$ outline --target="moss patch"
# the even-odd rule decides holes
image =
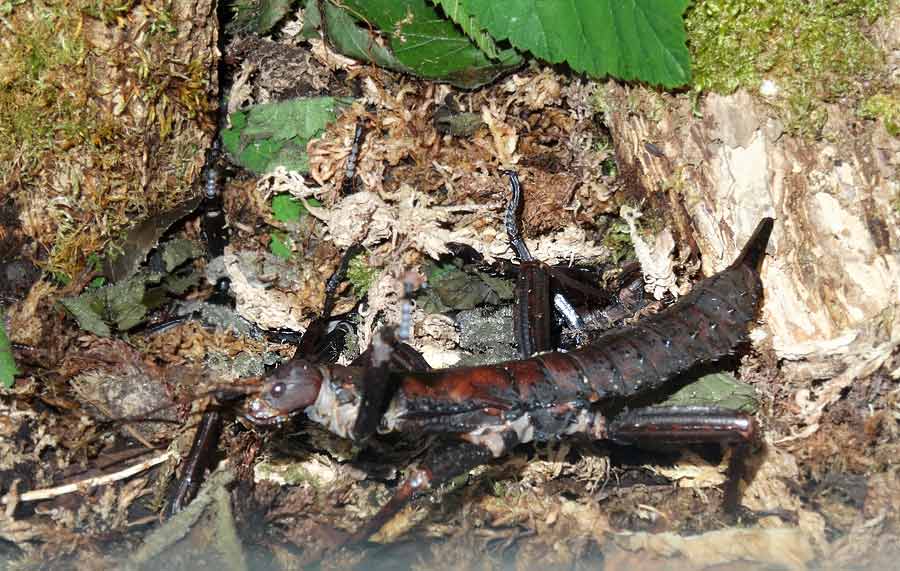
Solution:
[[[42,154],[59,145],[65,145],[69,137],[85,132],[92,125],[86,112],[83,90],[67,90],[76,80],[78,68],[83,61],[86,50],[78,14],[67,11],[65,6],[39,3],[0,2],[0,19],[16,34],[4,35],[5,41],[0,42],[0,179],[4,186],[14,185],[23,175],[38,166]]]
[[[892,136],[896,137],[900,136],[900,97],[885,93],[879,93],[870,97],[863,102],[859,113],[866,118],[882,120],[888,133]]]
[[[779,94],[771,99],[790,131],[810,135],[818,132],[828,116],[823,104],[847,97],[859,100],[875,92],[883,66],[883,57],[865,34],[872,23],[887,12],[889,0],[773,0],[698,0],[689,10],[686,17],[689,45],[693,59],[694,85],[696,89],[728,94],[741,87],[757,93],[764,79],[772,80]]]
[[[378,274],[378,269],[369,266],[365,254],[361,253],[353,257],[350,261],[347,272],[347,278],[352,286],[354,296],[360,298],[367,293]]]
[[[208,90],[211,68],[210,35],[197,28],[188,16],[195,6],[168,0],[101,2],[93,0],[0,0],[0,28],[16,32],[3,34],[0,44],[0,189],[9,192],[21,205],[22,229],[42,246],[47,270],[70,277],[84,269],[87,259],[141,217],[172,207],[186,196],[204,149],[210,105]]]

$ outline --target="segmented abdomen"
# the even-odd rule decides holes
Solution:
[[[581,380],[593,394],[592,399],[611,396],[626,397],[658,386],[693,367],[730,355],[747,338],[750,325],[755,318],[762,295],[759,269],[773,225],[772,219],[766,218],[761,222],[737,259],[729,268],[698,283],[692,291],[670,307],[631,326],[605,334],[590,345],[569,353],[552,353],[535,357],[548,371],[547,380],[568,384]]]
[[[656,387],[691,368],[730,355],[747,337],[749,325],[755,317],[762,286],[755,272],[746,268],[735,268],[701,282],[692,292],[664,311],[644,319],[640,323],[605,335],[591,345],[561,356],[571,360],[575,373],[581,374],[599,398],[607,396],[627,396]]]

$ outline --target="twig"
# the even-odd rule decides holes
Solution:
[[[18,495],[8,494],[0,499],[0,504],[6,504],[13,501],[24,502],[44,500],[66,494],[85,490],[128,478],[164,462],[171,458],[175,452],[168,451],[164,453],[140,463],[130,466],[120,471],[105,475],[87,478],[76,482],[55,487],[29,491]]]

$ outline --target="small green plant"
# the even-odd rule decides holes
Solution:
[[[328,124],[335,120],[340,109],[350,103],[350,98],[322,97],[300,98],[277,102],[260,104],[230,115],[230,127],[222,131],[222,141],[226,150],[238,164],[254,173],[261,174],[280,166],[299,172],[308,172],[309,168],[306,146],[309,141],[322,133]]]
[[[91,280],[87,287],[90,289],[97,289],[107,284],[106,278],[102,276],[97,276]]]
[[[613,264],[618,265],[621,260],[635,257],[634,248],[628,226],[623,220],[618,220],[609,227],[604,236],[603,243],[610,251],[610,257]]]
[[[101,257],[98,253],[92,253],[87,257],[86,264],[89,271],[96,271],[101,272],[103,267],[103,261]],[[105,276],[100,275],[93,278],[89,283],[87,287],[89,289],[97,289],[107,284],[107,280]]]
[[[351,284],[354,296],[360,298],[367,293],[379,271],[368,265],[366,253],[361,253],[351,258],[347,272],[347,279]]]
[[[274,218],[279,221],[288,223],[293,222],[297,222],[307,212],[302,202],[287,194],[281,194],[274,197],[272,201],[272,209]]]
[[[172,296],[178,296],[197,284],[199,276],[194,271],[190,262],[203,254],[203,250],[199,244],[185,239],[173,239],[158,247],[158,258],[160,265],[158,269],[143,268],[123,279],[111,284],[102,277],[95,278],[80,295],[62,298],[59,303],[75,318],[80,328],[100,336],[111,336],[115,331],[125,332],[146,321],[149,311],[159,306]],[[91,265],[99,267],[100,261],[98,256],[92,256]]]
[[[8,336],[7,336],[4,323],[4,316],[0,312],[0,386],[7,388],[11,388],[14,384],[14,376],[20,373],[16,368]]]
[[[689,383],[668,397],[661,405],[668,406],[706,406],[717,407],[744,412],[755,412],[759,404],[753,387],[738,380],[729,373],[712,373],[701,377]]]
[[[308,212],[303,202],[288,194],[282,194],[274,196],[271,204],[273,216],[277,221],[287,224],[289,228],[301,220]],[[279,231],[270,233],[270,251],[275,255],[283,259],[289,259],[293,250],[294,239],[287,233]],[[313,206],[321,206],[320,200],[309,198],[306,202]]]
[[[292,241],[288,235],[282,232],[272,232],[270,235],[270,241],[269,245],[271,253],[276,256],[286,260],[290,258],[292,251]]]
[[[900,96],[883,93],[879,93],[872,96],[863,102],[860,111],[860,115],[866,118],[883,120],[886,129],[889,134],[894,137],[900,136]]]

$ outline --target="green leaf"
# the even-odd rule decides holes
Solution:
[[[109,337],[111,334],[111,329],[105,322],[103,318],[104,306],[104,298],[92,291],[76,297],[66,298],[59,301],[63,306],[76,320],[80,328],[102,337]]]
[[[147,282],[157,281],[158,278],[145,272],[140,272],[122,281],[95,289],[88,289],[78,296],[65,298],[59,302],[68,310],[76,320],[81,328],[97,335],[106,337],[112,334],[110,324],[114,324],[119,331],[125,331],[145,321],[148,309],[144,297]]]
[[[257,32],[262,35],[269,33],[276,24],[284,18],[290,10],[291,0],[261,0],[260,5],[260,10],[256,26]]]
[[[754,412],[758,406],[755,390],[749,385],[738,380],[729,373],[714,373],[701,377],[697,380],[686,385],[670,396],[662,405],[667,406],[699,405],[704,406],[712,406],[745,412]]]
[[[690,62],[682,16],[691,0],[568,0],[564,2],[549,2],[545,0],[458,0],[459,4],[498,40],[508,40],[513,45],[551,63],[567,62],[573,69],[597,77],[609,75],[626,80],[640,80],[669,87],[684,85],[690,80]]]
[[[114,324],[118,331],[125,332],[146,320],[148,310],[167,302],[169,293],[180,294],[197,283],[197,277],[188,262],[203,255],[203,248],[196,242],[185,239],[173,239],[159,246],[151,267],[162,269],[129,271],[131,276],[108,285],[102,278],[96,279],[80,295],[59,300],[62,306],[70,312],[81,328],[100,336],[110,336],[113,330],[110,326]],[[143,233],[152,237],[153,244],[149,246],[145,239],[131,241],[142,245],[148,250],[156,245],[156,241],[171,224],[172,214],[167,214],[161,230],[154,225]],[[138,265],[146,255],[144,251],[132,261]],[[161,282],[164,287],[155,287]],[[171,273],[179,269],[178,274]]]
[[[281,222],[295,222],[299,221],[302,215],[307,212],[301,201],[294,198],[288,194],[281,194],[273,197],[272,203],[272,207],[274,218]]]
[[[481,305],[496,305],[502,300],[511,299],[513,295],[513,288],[509,281],[501,278],[495,278],[477,270],[470,273],[452,263],[436,264],[428,262],[423,269],[428,281],[428,287],[424,292],[423,310],[429,313],[471,309]]]
[[[303,202],[288,194],[280,194],[273,197],[272,203],[272,207],[274,218],[279,221],[289,223],[298,221],[308,212]],[[314,198],[307,198],[306,202],[315,207],[321,206],[321,202]]]
[[[230,116],[231,127],[222,132],[223,145],[236,162],[253,173],[261,174],[280,166],[301,172],[308,172],[307,143],[322,133],[328,124],[336,119],[338,109],[352,102],[352,98],[322,97],[312,97],[258,105]]]
[[[488,57],[492,59],[498,59],[500,52],[493,39],[487,31],[479,25],[477,21],[465,8],[460,0],[431,0],[434,4],[441,7],[445,15],[458,25],[463,31],[478,47]]]
[[[503,72],[520,64],[523,60],[513,49],[497,53],[499,59],[493,60],[477,46],[449,20],[424,0],[343,0],[335,4],[345,9],[353,16],[362,20],[364,25],[378,27],[387,38],[390,49],[397,61],[415,74],[426,78],[447,81],[460,87],[474,88],[494,80]]]
[[[400,62],[389,48],[382,45],[376,40],[376,36],[369,30],[359,26],[358,21],[346,11],[328,2],[324,2],[325,29],[332,44],[336,50],[347,56],[361,61],[373,63],[385,68],[400,72],[413,73],[410,69]]]
[[[317,0],[306,0],[304,6],[303,21],[303,25],[300,32],[300,36],[306,39],[315,38],[319,37],[319,30],[322,18],[319,8]]]
[[[62,299],[61,303],[73,316],[81,328],[100,336],[110,336],[112,332],[109,324],[114,323],[119,331],[125,331],[142,322],[147,315],[147,307],[142,303],[146,287],[145,282],[147,275],[139,273],[123,281],[94,290],[89,290],[76,297]]]
[[[142,322],[147,315],[147,307],[142,303],[146,287],[145,282],[139,275],[133,278],[113,285],[105,289],[106,297],[106,308],[107,314],[116,325],[119,331],[126,331]]]
[[[274,232],[270,234],[270,250],[272,254],[286,260],[290,258],[292,251],[288,236],[282,233]]]
[[[279,155],[282,148],[282,143],[270,140],[260,140],[251,142],[243,148],[237,157],[238,163],[254,173],[262,173],[272,169],[268,168],[272,163],[273,167],[279,164],[275,159]],[[297,163],[303,166],[295,170],[302,172],[308,171],[308,161],[305,160],[305,153],[298,150],[296,160],[290,162]],[[290,157],[293,149],[289,148],[288,151]]]
[[[204,255],[204,251],[200,244],[194,241],[186,239],[172,239],[164,244],[160,247],[163,264],[165,272],[170,273],[186,262],[192,259],[198,258]]]
[[[272,203],[272,207],[274,218],[279,221],[289,223],[298,221],[308,212],[303,202],[288,194],[280,194],[273,197]],[[307,198],[307,203],[315,207],[321,206],[321,202],[314,198]]]
[[[184,275],[180,275],[174,274],[166,277],[163,281],[163,289],[168,293],[176,295],[180,295],[184,293],[189,289],[198,285],[200,276],[197,272],[191,272]]]
[[[11,388],[14,384],[14,378],[19,372],[15,365],[10,342],[5,330],[3,314],[0,312],[0,386],[7,388]]]
[[[236,129],[241,130],[246,127],[248,121],[247,116],[247,112],[239,111],[234,113],[229,116],[229,121],[232,127]]]

